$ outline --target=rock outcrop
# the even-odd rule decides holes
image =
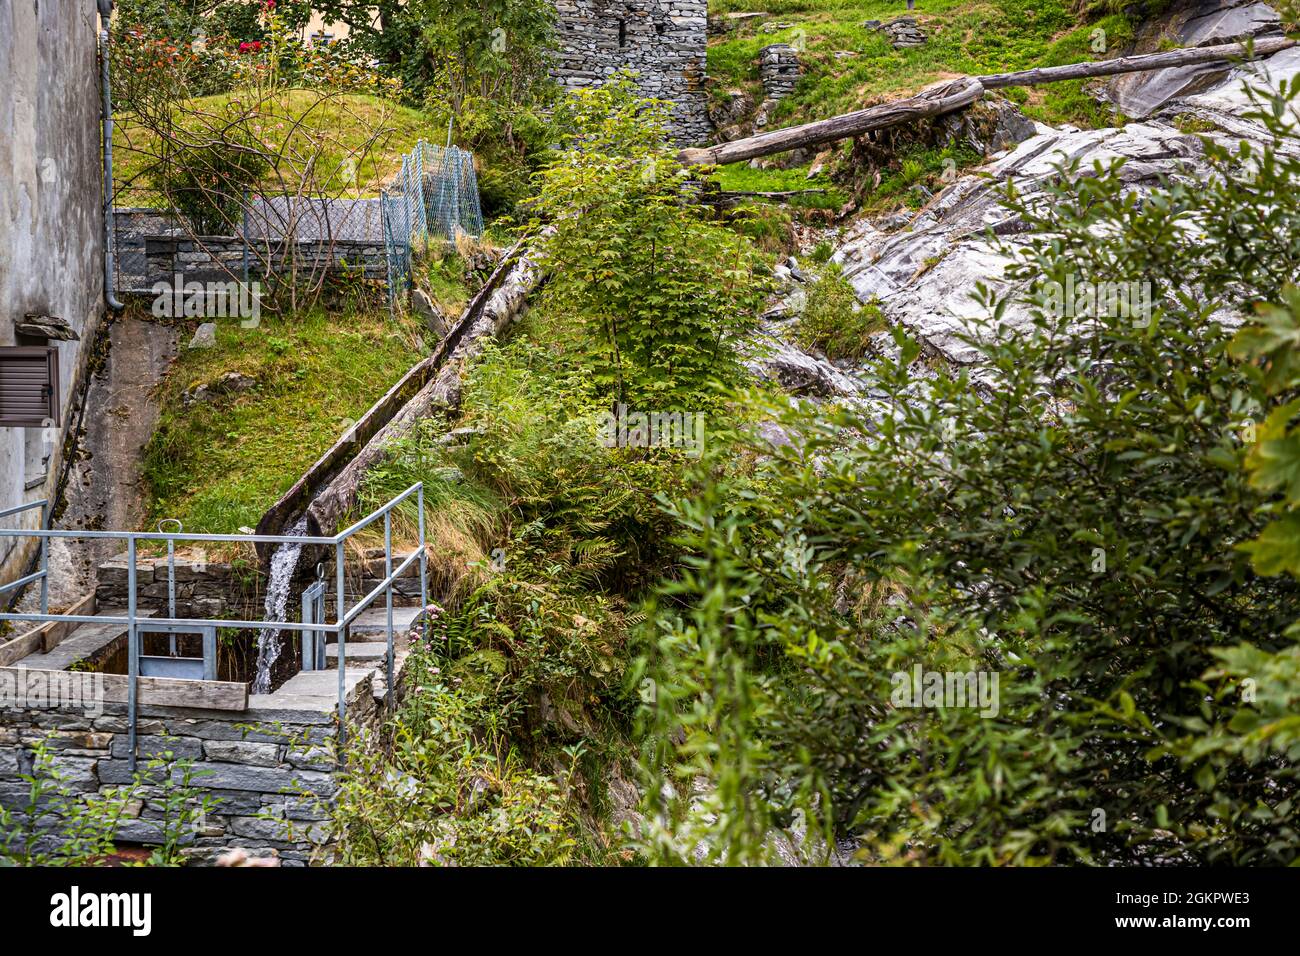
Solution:
[[[1166,15],[1151,22],[1139,33],[1135,53],[1155,52],[1162,42],[1172,41],[1181,47],[1198,47],[1244,41],[1250,38],[1281,34],[1279,14],[1267,4],[1248,0],[1182,0]],[[1175,99],[1199,93],[1221,84],[1229,77],[1231,67],[1210,63],[1116,77],[1107,85],[1107,95],[1125,115],[1137,118],[1149,118]]]
[[[1010,179],[1023,195],[1033,195],[1064,160],[1077,159],[1083,166],[1125,158],[1122,179],[1139,194],[1157,188],[1162,177],[1182,177],[1199,182],[1209,176],[1201,136],[1183,132],[1174,124],[1179,116],[1192,115],[1214,125],[1211,135],[1234,147],[1239,139],[1265,140],[1264,128],[1242,116],[1249,102],[1246,86],[1264,87],[1300,75],[1300,50],[1292,48],[1245,70],[1234,69],[1219,83],[1197,94],[1165,101],[1157,118],[1119,128],[1088,130],[1046,128],[972,174],[961,177],[944,189],[921,212],[880,222],[861,222],[852,227],[834,256],[862,301],[877,300],[888,319],[906,328],[936,355],[957,364],[974,362],[977,352],[961,337],[973,333],[985,310],[969,297],[978,282],[1000,285],[1007,262],[987,238],[988,230],[1013,242],[1022,225],[1001,203],[1002,185]],[[1004,319],[1004,329],[1030,321],[1026,308],[1011,306]]]

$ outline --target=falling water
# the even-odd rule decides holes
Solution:
[[[286,542],[279,545],[271,557],[266,594],[264,621],[285,621],[292,579],[298,563],[302,547],[301,542]],[[260,631],[258,638],[258,653],[256,674],[250,692],[254,694],[268,694],[271,690],[271,671],[281,652],[280,628],[266,627]],[[300,535],[306,532],[308,519],[304,516],[283,533],[287,536]]]

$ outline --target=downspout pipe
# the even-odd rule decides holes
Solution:
[[[103,134],[104,232],[104,296],[108,308],[116,312],[123,310],[124,304],[115,297],[114,241],[115,233],[113,206],[114,199],[112,146],[113,120],[110,77],[110,20],[113,10],[113,0],[98,0],[98,8],[102,23],[100,35]]]

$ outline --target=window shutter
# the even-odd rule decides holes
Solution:
[[[59,389],[58,348],[53,346],[38,347],[0,347],[0,427],[36,427],[57,426],[59,417]]]

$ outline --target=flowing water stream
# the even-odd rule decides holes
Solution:
[[[303,545],[300,541],[279,544],[271,558],[266,593],[264,621],[285,622],[292,580],[297,567]],[[258,652],[255,677],[250,689],[251,694],[269,694],[271,690],[271,671],[281,653],[280,627],[263,627],[258,636]],[[306,534],[307,520],[305,515],[282,533],[287,536]]]

